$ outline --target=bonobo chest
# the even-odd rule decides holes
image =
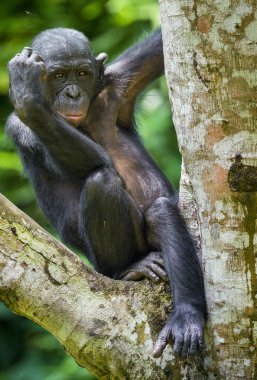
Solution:
[[[170,185],[167,180],[158,168],[153,160],[145,149],[136,133],[130,130],[123,129],[116,126],[114,128],[91,129],[86,130],[87,135],[104,148],[112,159],[119,175],[124,181],[125,187],[143,212],[156,198],[167,195],[172,191]]]

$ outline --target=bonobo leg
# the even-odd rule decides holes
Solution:
[[[140,255],[145,251],[145,240],[143,234],[144,226],[144,222],[142,214],[131,197],[125,189],[122,180],[113,168],[102,168],[92,173],[87,179],[81,195],[80,204],[80,234],[83,240],[89,242],[90,247],[86,246],[86,251],[91,251],[95,257],[96,269],[100,272],[110,277],[114,277],[132,263]]]
[[[157,282],[161,280],[167,281],[167,275],[164,268],[164,264],[162,256],[160,252],[152,252],[138,262],[134,263],[127,268],[120,274],[118,278],[122,280],[131,281],[136,281],[141,280],[144,278],[148,278],[154,282]]]
[[[162,252],[165,268],[172,288],[174,309],[172,314],[165,324],[157,340],[154,352],[154,357],[160,357],[166,345],[173,339],[174,341],[174,352],[182,357],[189,355],[194,354],[204,346],[203,333],[206,317],[206,306],[202,274],[198,259],[193,242],[187,230],[186,225],[173,198],[168,198],[160,197],[146,210],[145,217],[147,232],[147,238],[149,243],[153,248]]]

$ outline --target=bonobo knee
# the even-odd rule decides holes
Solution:
[[[87,192],[93,191],[102,192],[113,190],[115,192],[120,190],[123,186],[123,182],[121,178],[119,176],[114,169],[110,168],[104,168],[96,171],[91,174],[87,179],[85,187],[86,187]]]
[[[169,215],[169,216],[174,212],[178,212],[178,208],[176,202],[176,200],[171,197],[170,198],[164,197],[159,197],[149,206],[145,213],[145,218],[148,223],[148,224],[159,222],[165,221],[167,216]]]
[[[174,225],[178,226],[183,225],[184,227],[184,222],[180,214],[175,197],[159,197],[150,205],[146,211],[144,216],[147,230],[148,242],[156,249],[160,249],[160,244],[159,238],[161,237],[162,242],[169,240],[169,236],[173,233],[174,235]],[[159,244],[156,245],[157,241]]]

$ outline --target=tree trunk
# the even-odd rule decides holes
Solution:
[[[207,339],[208,356],[204,362],[204,372],[187,375],[191,369],[185,366],[184,375],[191,379],[257,379],[256,343],[257,339],[257,293],[256,270],[257,236],[255,232],[257,204],[257,135],[256,131],[257,103],[257,2],[252,0],[219,0],[215,1],[185,0],[160,0],[166,67],[174,122],[187,175],[182,182],[182,205],[186,217],[194,222],[200,220],[198,234],[201,238],[201,248],[209,313],[209,319]],[[192,209],[192,198],[195,202]],[[197,223],[192,226],[196,230]]]

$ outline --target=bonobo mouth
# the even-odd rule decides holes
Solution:
[[[86,113],[78,113],[64,114],[60,112],[57,113],[70,124],[74,126],[78,126],[80,122],[86,115]]]

